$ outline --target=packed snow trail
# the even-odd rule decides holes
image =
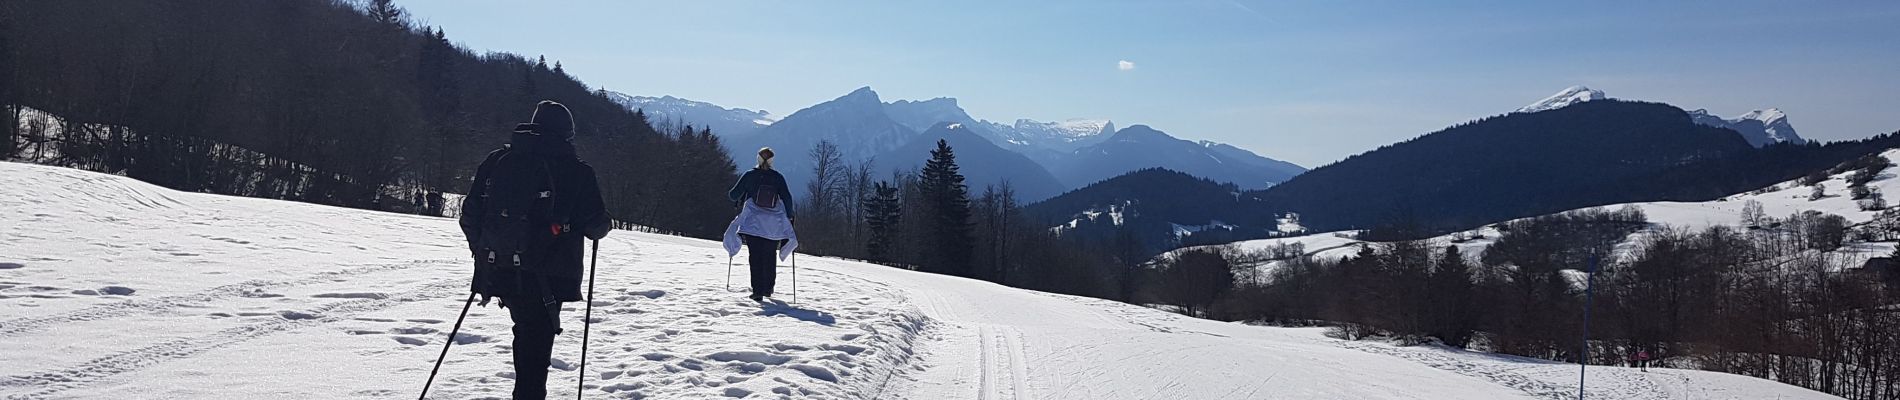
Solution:
[[[622,231],[602,240],[586,392],[588,398],[1093,399],[1388,399],[1559,398],[1552,393],[1575,393],[1574,366],[1426,347],[1403,347],[1328,339],[1314,329],[1267,328],[1194,319],[1109,301],[1020,290],[988,283],[834,259],[800,256],[798,304],[751,302],[742,286],[726,291],[723,254],[717,242]],[[174,192],[121,177],[57,168],[0,162],[0,220],[14,222],[0,231],[0,398],[406,398],[420,389],[465,297],[469,264],[454,221],[277,201]],[[491,306],[472,309],[431,393],[433,398],[505,398],[512,384],[507,313]],[[1605,398],[1678,399],[1829,398],[1817,393],[1753,378],[1691,371],[1636,372],[1593,368],[1590,391]],[[570,303],[561,316],[567,332],[557,340],[550,397],[572,397],[578,353],[581,303]],[[782,271],[780,292],[789,300],[789,271]]]

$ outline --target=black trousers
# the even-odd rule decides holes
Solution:
[[[773,240],[742,234],[741,236],[748,250],[748,256],[753,294],[757,296],[771,296],[775,285],[777,253],[783,241]]]
[[[547,382],[554,339],[561,331],[558,325],[559,304],[543,305],[540,299],[508,303],[504,298],[514,325],[512,329],[514,334],[512,353],[516,380],[512,398],[517,399],[545,399],[547,394]]]

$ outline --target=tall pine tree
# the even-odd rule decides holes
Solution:
[[[897,187],[887,182],[877,182],[873,189],[873,193],[862,200],[862,208],[869,234],[865,246],[871,260],[888,262],[894,260],[896,255],[892,246],[901,220],[901,203],[898,195],[899,191]]]
[[[960,174],[953,151],[946,141],[940,139],[922,171],[920,191],[928,210],[924,210],[927,240],[922,265],[927,271],[960,276],[969,276],[971,250],[974,246],[971,234],[970,217],[970,200],[964,176]]]

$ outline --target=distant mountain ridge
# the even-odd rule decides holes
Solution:
[[[1517,113],[1529,113],[1552,110],[1594,100],[1600,100],[1608,98],[1604,92],[1579,85],[1566,88],[1553,95],[1516,110]]]
[[[1056,160],[1052,171],[1068,185],[1079,187],[1126,173],[1131,169],[1163,168],[1238,186],[1242,189],[1263,189],[1303,173],[1305,169],[1296,165],[1259,156],[1232,146],[1205,141],[1195,142],[1180,139],[1146,125],[1134,125],[1121,129],[1100,143],[1080,148]]]
[[[1736,118],[1728,119],[1713,115],[1703,108],[1687,112],[1695,122],[1706,125],[1727,128],[1739,133],[1753,146],[1760,147],[1779,142],[1795,144],[1806,144],[1806,140],[1799,136],[1788,120],[1785,114],[1773,107],[1763,110],[1754,110]]]
[[[709,103],[668,96],[657,97],[633,96],[609,90],[606,94],[609,99],[629,109],[644,112],[650,120],[683,123],[699,127],[709,128],[722,137],[745,136],[757,133],[779,119],[765,110],[752,110],[741,108],[727,108]]]
[[[1167,168],[1252,189],[1264,188],[1305,171],[1301,166],[1264,157],[1241,148],[1216,142],[1183,140],[1145,126],[1120,129],[1109,119],[1072,119],[1048,122],[1020,118],[1010,125],[971,117],[953,97],[885,102],[871,87],[861,87],[843,96],[808,107],[776,120],[767,112],[721,106],[668,96],[655,98],[609,93],[610,98],[659,118],[669,118],[697,126],[708,126],[721,136],[734,160],[744,167],[759,147],[773,147],[781,155],[775,164],[797,186],[809,176],[809,160],[805,152],[822,139],[838,145],[849,163],[875,159],[882,169],[914,164],[907,160],[886,160],[891,157],[927,157],[892,152],[945,123],[955,123],[968,134],[985,139],[990,145],[1033,161],[1033,169],[1016,168],[1022,176],[1007,174],[971,181],[973,188],[1010,179],[1023,195],[1038,194],[1023,200],[1033,201],[1124,173],[1149,168]],[[1042,172],[1054,177],[1054,191],[1042,194]]]
[[[878,168],[904,170],[921,169],[939,139],[950,145],[973,194],[982,192],[985,187],[1008,182],[1018,198],[1038,201],[1066,192],[1067,188],[1045,169],[1025,156],[996,145],[975,132],[978,127],[956,122],[942,122],[925,130],[909,143],[875,157]]]
[[[1693,121],[1699,124],[1729,129],[1737,132],[1751,145],[1758,148],[1774,143],[1783,142],[1794,144],[1803,144],[1807,141],[1798,135],[1783,112],[1775,108],[1754,110],[1732,119],[1724,118],[1710,114],[1705,108],[1686,112]],[[1553,95],[1516,110],[1517,113],[1530,113],[1553,110],[1589,101],[1609,99],[1605,92],[1578,85],[1566,88]]]

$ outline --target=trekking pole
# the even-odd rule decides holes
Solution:
[[[730,293],[731,277],[731,270],[733,267],[733,256],[729,255],[728,269],[726,272],[726,290]]]
[[[437,361],[432,369],[418,400],[424,399],[445,358],[450,346],[455,343],[455,338],[470,308],[474,304],[477,294],[471,293],[465,303],[464,307],[457,319]]]
[[[587,349],[591,319],[592,298],[594,291],[595,274],[598,263],[599,243],[597,239],[592,241],[593,245],[591,264],[589,270],[587,302],[583,323],[583,343],[579,365],[579,381],[577,385],[577,399],[581,398],[584,394],[585,369]]]
[[[793,268],[792,281],[793,290],[792,301],[793,305],[797,303],[797,274],[796,257],[796,253],[791,254],[791,263]]]

